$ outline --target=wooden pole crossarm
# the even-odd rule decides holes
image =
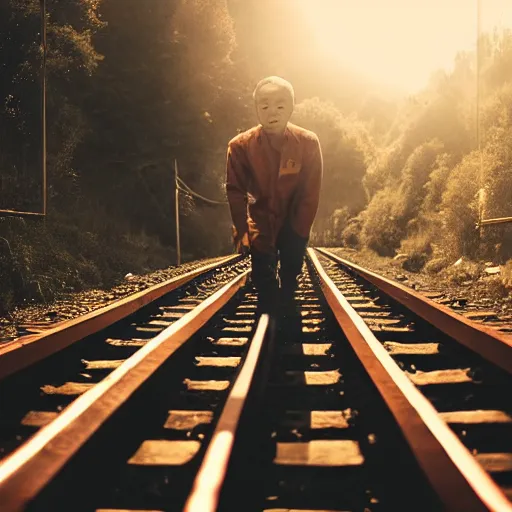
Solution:
[[[30,212],[19,211],[13,210],[4,209],[0,209],[0,217],[35,217],[39,218],[40,217],[44,217],[45,215],[44,213]]]
[[[482,226],[486,225],[497,224],[509,223],[512,222],[512,217],[502,217],[502,218],[482,219],[478,224],[478,226]]]

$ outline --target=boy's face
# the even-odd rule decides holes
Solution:
[[[261,87],[258,92],[255,99],[256,103],[256,108],[258,119],[265,131],[272,134],[276,134],[283,133],[290,118],[293,112],[294,107],[292,98],[287,90],[280,86],[275,84],[269,83]]]

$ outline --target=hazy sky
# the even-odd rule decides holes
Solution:
[[[440,68],[450,69],[457,51],[473,50],[476,44],[477,24],[477,0],[297,0],[312,28],[312,34],[320,47],[333,62],[353,69],[380,83],[396,86],[407,92],[414,92],[426,85],[432,72]],[[496,27],[512,27],[512,0],[481,0],[480,22],[482,31]]]

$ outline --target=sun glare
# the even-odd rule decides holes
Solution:
[[[354,70],[383,85],[396,86],[407,92],[413,92],[426,85],[431,73],[441,68],[449,70],[458,51],[475,49],[478,28],[477,19],[477,0],[298,0],[303,13],[311,26],[312,36],[319,48],[333,65]],[[480,0],[480,27],[482,31],[494,28],[512,27],[512,2],[505,0]]]

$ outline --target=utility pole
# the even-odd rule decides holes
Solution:
[[[181,265],[181,257],[180,236],[179,213],[179,197],[178,174],[178,168],[177,161],[176,158],[174,163],[175,177],[175,208],[176,230],[176,245],[177,265]]]
[[[42,59],[42,76],[41,83],[42,87],[41,100],[41,127],[42,131],[41,148],[41,154],[43,181],[42,185],[43,215],[46,216],[47,210],[47,145],[46,122],[46,88],[47,54],[46,25],[46,0],[40,0],[41,22],[41,37]]]
[[[479,156],[479,182],[478,205],[478,215],[479,237],[481,240],[482,236],[482,222],[484,214],[484,204],[485,198],[484,194],[483,165],[483,157],[481,145],[480,107],[481,89],[480,69],[481,49],[481,18],[482,14],[481,9],[481,0],[476,0],[476,25],[477,29],[476,52],[476,63],[475,67],[476,79],[476,130],[477,144]]]

